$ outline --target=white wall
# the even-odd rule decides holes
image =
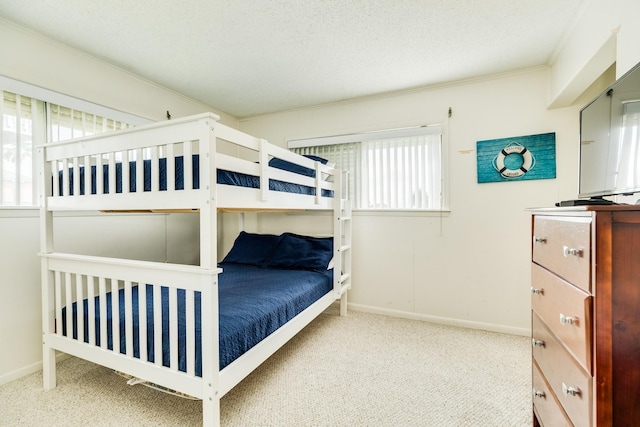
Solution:
[[[7,77],[118,110],[134,114],[156,121],[165,120],[167,109],[176,118],[209,111],[219,114],[223,123],[235,127],[237,122],[235,117],[198,102],[139,77],[131,73],[37,34],[0,18],[0,40],[2,40],[2,60],[0,60],[0,74]]]
[[[350,302],[360,308],[495,330],[528,333],[530,320],[529,290],[530,222],[526,207],[550,206],[558,200],[576,198],[578,134],[577,108],[550,110],[546,109],[550,70],[541,68],[448,86],[251,118],[240,121],[241,130],[283,145],[289,139],[443,122],[446,133],[450,214],[371,214],[360,212],[354,216],[354,276]],[[556,131],[557,157],[557,179],[486,184],[477,184],[475,147],[478,140],[527,135]],[[273,226],[272,219],[258,222],[265,229]],[[292,221],[291,216],[284,216],[288,227]],[[449,106],[454,114],[447,120]]]
[[[154,120],[165,120],[165,110],[171,111],[173,118],[209,111],[219,114],[225,124],[236,127],[236,118],[161,87],[125,71],[0,19],[0,39],[2,43],[1,75],[53,91]],[[41,305],[39,247],[39,222],[37,209],[0,209],[0,347],[0,384],[39,369],[41,364]],[[86,218],[64,215],[56,218],[57,231],[61,231],[56,238],[57,249],[103,256],[125,257],[155,261],[168,261],[192,264],[198,262],[198,218],[196,214],[168,215],[97,215]],[[137,232],[142,237],[122,246],[122,238]]]
[[[551,64],[550,105],[554,107],[568,106],[575,101],[585,88],[615,62],[616,66],[616,76],[620,77],[640,61],[640,28],[637,18],[640,14],[640,3],[636,0],[592,0],[586,2],[580,18],[567,36],[564,43],[558,51]]]

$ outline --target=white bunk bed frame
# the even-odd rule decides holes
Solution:
[[[56,350],[88,360],[134,377],[202,400],[203,406],[203,425],[220,425],[219,399],[335,301],[340,299],[340,314],[347,315],[346,291],[351,287],[351,206],[347,196],[345,173],[299,155],[221,124],[215,114],[207,113],[38,147],[42,169],[40,183],[43,345],[43,383],[47,390],[56,387]],[[334,264],[334,276],[333,291],[323,297],[222,370],[219,370],[217,282],[221,270],[217,266],[217,212],[221,210],[253,211],[288,210],[333,210]],[[53,213],[57,211],[97,211],[199,211],[200,241],[200,264],[196,266],[58,253],[54,249]],[[77,339],[73,339],[71,307],[73,302],[100,297],[100,313],[106,313],[106,294],[124,291],[125,325],[132,325],[132,289],[137,284],[153,284],[152,298],[156,307],[160,306],[160,287],[169,287],[171,366],[162,366],[161,327],[155,327],[155,363],[147,361],[147,347],[139,345],[139,357],[133,356],[133,333],[126,333],[126,355],[119,352],[118,298],[113,298],[113,350],[107,349],[107,315],[101,315],[99,330],[103,338],[97,347],[96,327],[88,327],[88,343],[84,343],[84,322],[77,322]],[[192,309],[186,309],[187,372],[178,370],[177,289],[186,291],[186,307],[193,307],[194,293],[201,292],[202,377],[195,376],[194,314]],[[143,189],[143,159],[152,160],[152,191],[128,192],[129,168],[122,167],[122,193],[116,193],[115,164],[135,161],[137,189]],[[260,176],[260,189],[215,184],[217,168]],[[102,173],[96,173],[97,194],[80,194],[80,173],[89,189],[91,168],[83,165],[95,165],[98,172],[107,164],[110,194],[102,194]],[[316,196],[269,191],[269,178],[307,185],[316,189]],[[267,166],[273,156],[316,170],[315,179]],[[173,159],[181,154],[184,160],[184,190],[174,189],[175,168]],[[200,189],[192,189],[192,171],[190,159],[193,154],[199,154]],[[167,190],[160,192],[158,162],[163,157],[167,159]],[[228,142],[226,152],[237,152],[237,156],[220,153],[217,148],[221,140]],[[147,342],[147,328],[139,327],[139,343]],[[60,194],[59,173],[65,190],[72,184],[73,194]],[[320,197],[321,189],[333,190],[335,197]],[[62,332],[63,307],[66,307],[66,337]],[[84,318],[84,305],[77,303],[78,319]],[[145,307],[145,292],[139,292],[139,307]],[[146,311],[140,309],[140,324],[146,324]],[[88,318],[93,319],[95,307],[88,303]],[[156,325],[160,324],[160,310],[154,311]]]

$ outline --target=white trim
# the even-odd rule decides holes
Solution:
[[[136,126],[153,122],[146,118],[117,110],[63,94],[47,89],[0,75],[0,89],[26,96],[43,101],[85,112],[112,119],[125,122]]]
[[[352,310],[413,320],[417,320],[440,324],[494,332],[523,336],[530,336],[532,331],[528,328],[520,328],[511,326],[458,319],[407,312],[398,310],[394,310],[365,305],[349,303],[348,308]]]
[[[286,141],[288,148],[297,148],[317,146],[342,144],[382,139],[386,139],[425,135],[442,134],[442,126],[438,124],[435,125],[427,125],[415,127],[386,130],[352,134],[339,135],[320,137],[301,139],[294,139]]]
[[[39,361],[9,372],[2,375],[0,375],[0,386],[6,384],[42,370],[43,365],[42,361]],[[56,362],[63,361],[73,356],[62,352],[58,352],[56,356]]]

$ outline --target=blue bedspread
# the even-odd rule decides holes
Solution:
[[[217,183],[221,184],[255,188],[260,188],[260,179],[256,176],[217,169]],[[270,179],[269,184],[270,190],[309,195],[316,195],[316,188],[308,186]],[[180,190],[184,189],[184,158],[178,155],[175,159],[175,189]],[[159,187],[162,192],[167,190],[167,159],[162,157],[159,161]],[[200,189],[199,170],[199,155],[193,155],[192,159],[193,181],[193,189]],[[129,165],[129,187],[133,193],[137,191],[136,175],[137,171],[137,163],[132,161]],[[144,160],[144,191],[151,191],[151,160]],[[116,193],[122,193],[122,163],[116,163]],[[108,179],[109,165],[102,165],[103,173],[103,193],[109,193],[109,184]],[[91,166],[91,194],[96,194],[96,166]],[[85,186],[84,167],[80,167],[80,194],[85,194]],[[74,195],[73,182],[73,169],[69,168],[70,178],[68,191],[60,193]],[[325,197],[333,197],[333,191],[323,189],[321,195]],[[62,172],[59,172],[58,189],[63,190]]]
[[[303,270],[277,270],[234,264],[221,264],[224,271],[219,277],[219,344],[220,370],[226,366],[331,290],[332,286],[332,270],[322,273]],[[185,351],[186,342],[185,333],[185,291],[178,291],[179,369],[186,372]],[[161,288],[162,300],[163,364],[168,367],[170,350],[168,342],[169,326],[168,288]],[[148,360],[154,362],[153,314],[155,309],[151,297],[151,285],[146,285],[147,301]],[[195,374],[201,377],[201,332],[200,293],[195,293],[196,350]],[[134,357],[139,357],[139,342],[138,285],[132,289],[133,313],[133,337]],[[126,335],[131,328],[125,326],[124,307],[124,291],[119,290],[120,322],[120,353],[126,353]],[[111,308],[112,295],[107,293],[107,347],[113,351]],[[100,315],[99,300],[97,296],[94,302],[96,317],[94,323],[97,345],[101,343],[99,323]],[[73,337],[77,340],[77,305],[73,303]],[[84,341],[88,343],[88,332],[89,318],[84,316]],[[62,332],[66,337],[66,309],[62,311]],[[88,312],[88,300],[84,300],[84,313]]]

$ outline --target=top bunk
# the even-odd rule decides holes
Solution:
[[[322,159],[302,156],[219,123],[217,114],[207,113],[198,115],[44,145],[38,148],[43,173],[40,183],[41,207],[47,211],[73,210],[78,211],[197,211],[214,208],[218,211],[327,210],[339,209],[340,202],[344,197],[342,172],[332,167]]]

